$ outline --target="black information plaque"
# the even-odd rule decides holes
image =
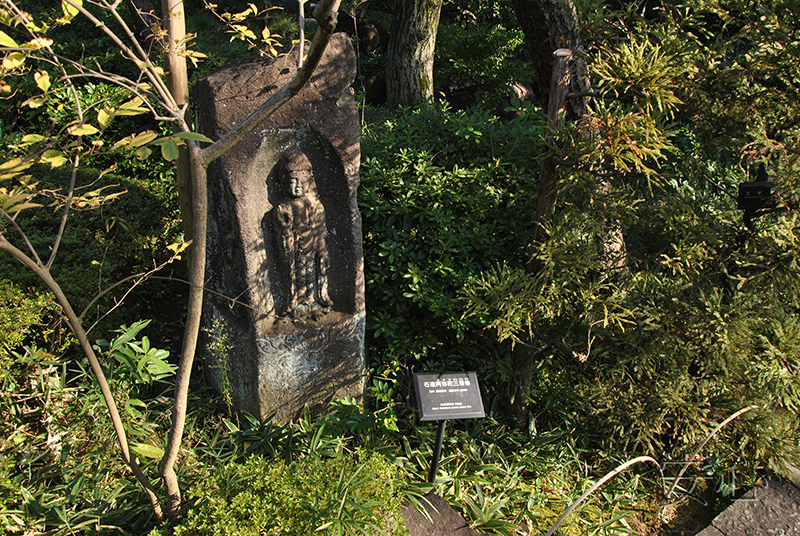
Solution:
[[[417,373],[413,375],[418,407],[421,421],[481,418],[485,417],[476,372],[457,372],[455,373]]]

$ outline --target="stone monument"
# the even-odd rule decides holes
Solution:
[[[314,74],[304,89],[209,168],[209,211],[208,256],[203,317],[207,378],[241,410],[262,418],[274,413],[281,423],[298,417],[306,404],[317,414],[332,401],[343,396],[363,397],[365,374],[364,341],[365,319],[361,222],[356,198],[360,157],[358,112],[349,89],[355,74],[355,53],[345,34],[334,34]],[[296,75],[297,52],[276,59],[250,59],[215,70],[194,86],[197,130],[216,140]]]

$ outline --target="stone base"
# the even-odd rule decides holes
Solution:
[[[309,319],[292,321],[288,319],[278,320],[268,332],[257,338],[258,358],[257,366],[259,415],[262,419],[275,411],[277,421],[286,422],[300,417],[304,408],[307,404],[313,414],[321,414],[332,401],[346,396],[353,397],[360,403],[364,392],[365,379],[361,372],[365,370],[364,355],[364,343],[365,321],[364,315],[348,315],[336,312],[331,312],[316,320]]]

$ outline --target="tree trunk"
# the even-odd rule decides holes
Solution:
[[[183,0],[162,0],[163,23],[167,32],[167,41],[169,45],[165,59],[167,70],[167,78],[169,89],[177,105],[188,107],[189,99],[188,76],[186,58],[178,54],[177,46],[185,40],[185,16]],[[179,151],[179,157],[176,162],[176,178],[184,235],[188,240],[192,235],[193,221],[191,173],[191,166],[187,147],[181,147]],[[186,111],[184,120],[188,125],[193,124]]]
[[[388,44],[386,78],[388,103],[390,107],[412,106],[424,103],[433,98],[433,64],[435,43],[443,0],[396,0],[393,14],[390,38]]]
[[[537,80],[534,86],[535,97],[546,110],[547,118],[546,145],[557,153],[556,134],[568,122],[578,122],[588,114],[588,97],[571,97],[576,94],[586,95],[591,86],[583,56],[583,48],[576,25],[577,14],[573,0],[511,0],[524,35]],[[531,238],[531,250],[547,238],[542,224],[553,215],[557,201],[557,187],[561,169],[555,158],[545,158],[542,162],[539,179],[537,210]],[[525,372],[530,370],[535,358],[534,345],[517,345],[514,352],[515,364],[522,378],[510,410],[521,427],[528,424],[528,387],[524,380]],[[609,269],[619,269],[626,265],[624,237],[618,223],[614,218],[607,218],[604,227],[606,234],[602,237],[600,247],[604,265]],[[599,193],[604,196],[611,192],[611,186],[605,178],[601,183]],[[528,272],[535,272],[539,269],[532,257],[527,266]]]

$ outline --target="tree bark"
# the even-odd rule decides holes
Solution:
[[[580,122],[588,113],[588,97],[570,97],[575,94],[584,95],[590,93],[591,86],[583,56],[583,47],[577,27],[577,13],[573,0],[511,0],[523,33],[536,77],[534,88],[535,99],[546,109],[547,123],[545,141],[549,153],[557,152],[556,134],[568,122]],[[561,170],[554,158],[543,158],[540,171],[536,212],[531,239],[531,254],[539,243],[547,239],[543,223],[552,217],[557,203],[557,188]],[[535,357],[534,344],[516,346],[514,353],[515,364],[523,379],[509,408],[521,427],[526,425],[528,418],[528,388],[524,380],[527,371],[531,370]],[[624,237],[616,219],[607,217],[604,226],[605,234],[600,241],[601,257],[606,269],[623,269],[626,264]],[[604,196],[611,192],[611,184],[605,179],[600,184],[599,193]],[[539,269],[532,255],[526,269],[533,274]]]
[[[183,0],[162,0],[163,21],[167,35],[167,41],[169,45],[165,58],[167,69],[167,80],[169,89],[177,105],[186,108],[184,119],[186,124],[192,124],[191,119],[188,115],[189,92],[186,58],[178,54],[177,45],[185,39],[185,13]],[[176,162],[176,180],[183,227],[185,237],[191,237],[193,225],[191,164],[187,147],[180,147],[179,156]]]
[[[388,44],[386,78],[388,103],[391,108],[423,104],[433,98],[433,67],[435,43],[443,0],[396,0],[393,14],[390,37]]]

